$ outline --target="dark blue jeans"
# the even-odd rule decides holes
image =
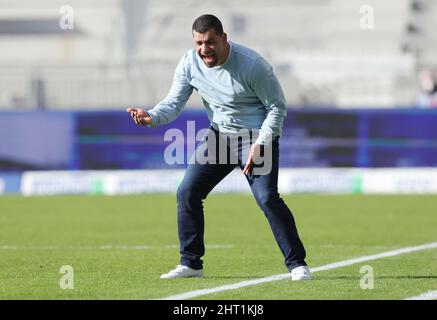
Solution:
[[[216,138],[213,142],[208,138],[195,148],[198,153],[201,146],[208,143],[207,155],[211,152],[216,153],[209,159],[216,159],[215,163],[199,163],[195,161],[189,164],[182,182],[177,191],[178,215],[178,232],[180,243],[181,264],[196,269],[202,269],[202,262],[201,257],[205,254],[204,239],[204,222],[203,201],[214,187],[223,179],[238,165],[243,170],[246,159],[241,155],[242,143],[238,141],[238,163],[233,162],[227,157],[228,163],[219,163],[218,158],[219,154],[218,145],[221,140],[217,131],[210,131]],[[272,158],[271,169],[268,174],[258,175],[250,174],[246,177],[257,203],[264,213],[269,223],[278,245],[285,258],[285,264],[289,270],[302,265],[306,265],[305,260],[306,252],[298,234],[293,216],[291,212],[280,196],[277,189],[279,160],[279,137],[271,143],[271,152]],[[229,154],[233,151],[227,148]]]

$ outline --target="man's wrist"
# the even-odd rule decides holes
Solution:
[[[154,128],[158,125],[158,121],[157,120],[159,119],[155,112],[155,115],[154,112],[152,109],[147,110],[149,111],[144,110],[144,111],[149,119],[150,122],[147,124],[150,128]],[[153,112],[150,112],[151,111]]]
[[[152,123],[152,119],[149,113],[145,110],[143,110],[145,114],[146,115],[144,115],[139,118],[141,125],[150,125]]]

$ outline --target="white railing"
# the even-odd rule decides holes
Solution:
[[[49,109],[75,109],[118,108],[128,105],[150,106],[155,104],[165,97],[171,85],[176,61],[156,61],[136,64],[129,69],[121,65],[48,65],[36,67],[24,66],[0,66],[0,109],[27,109],[39,107]],[[288,104],[293,106],[314,105],[326,105],[346,108],[351,107],[391,107],[399,105],[408,105],[413,103],[416,90],[416,78],[414,64],[383,70],[374,69],[362,62],[363,68],[352,68],[341,62],[331,63],[331,67],[308,68],[292,59],[288,65],[283,62],[272,63],[284,90]],[[201,106],[200,98],[194,98],[188,105]]]

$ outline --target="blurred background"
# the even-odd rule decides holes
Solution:
[[[203,13],[212,13],[221,19],[230,40],[255,49],[271,63],[283,87],[288,106],[288,115],[281,140],[281,171],[279,187],[282,192],[375,193],[437,193],[437,83],[437,0],[290,0],[188,1],[168,0],[0,0],[0,194],[19,193],[27,195],[72,193],[113,194],[174,191],[183,175],[184,164],[169,164],[164,161],[164,151],[170,142],[164,140],[165,131],[175,127],[186,133],[188,121],[194,121],[197,130],[209,126],[199,95],[194,93],[181,117],[168,125],[153,129],[135,126],[124,109],[129,106],[151,107],[165,97],[171,84],[175,67],[184,53],[192,47],[191,28],[193,21]],[[249,189],[241,175],[232,174],[215,190],[223,192],[245,192]],[[187,139],[179,144],[185,147],[194,142]]]

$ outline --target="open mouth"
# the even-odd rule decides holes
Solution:
[[[204,62],[209,65],[212,64],[214,64],[216,62],[216,58],[215,54],[211,54],[207,55],[203,55],[201,56]]]

